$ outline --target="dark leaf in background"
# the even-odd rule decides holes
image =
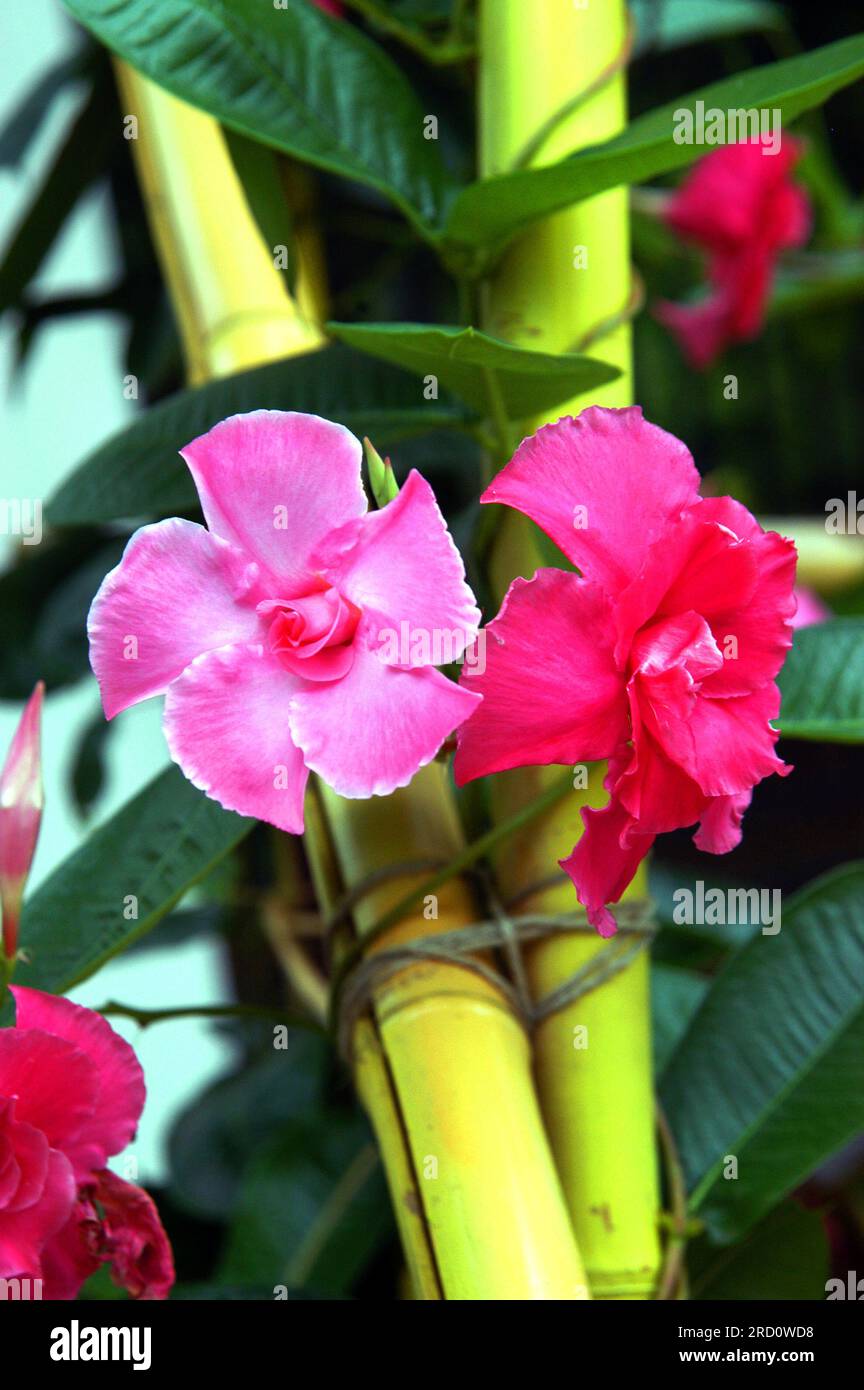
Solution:
[[[89,672],[86,620],[90,604],[104,576],[120,559],[126,539],[107,540],[97,534],[82,531],[65,536],[47,536],[39,546],[21,546],[17,563],[0,577],[0,629],[4,633],[0,650],[0,699],[21,700],[28,697],[38,679],[43,679],[49,691],[71,684]]]
[[[635,25],[634,57],[650,52],[672,49],[691,43],[708,41],[713,38],[751,31],[783,30],[786,22],[781,5],[767,0],[628,0]]]
[[[31,87],[0,133],[0,168],[15,168],[23,158],[51,111],[54,99],[60,95],[68,85],[85,74],[91,63],[90,55],[82,52],[63,58],[49,67]]]
[[[174,766],[158,776],[83,842],[24,903],[20,941],[29,958],[20,964],[15,976],[20,983],[51,992],[63,992],[95,972],[100,966],[154,926],[173,908],[177,901],[249,832],[255,822],[226,811],[191,785]]]
[[[441,223],[453,186],[441,161],[436,141],[424,138],[424,112],[400,68],[352,24],[334,21],[304,0],[289,0],[285,8],[253,0],[211,0],[204,6],[194,0],[129,0],[119,7],[115,0],[65,0],[66,6],[96,37],[161,85],[242,133],[323,169],[367,185],[390,198],[423,233],[430,236]]]
[[[337,345],[299,357],[289,358],[180,392],[154,407],[87,457],[61,486],[47,507],[48,520],[57,525],[181,514],[198,515],[197,494],[178,450],[228,415],[256,409],[276,409],[304,411],[339,421],[360,437],[367,433],[381,450],[402,437],[458,423],[465,419],[465,408],[449,400],[426,401],[414,377]]]
[[[71,776],[72,793],[76,808],[82,817],[86,817],[104,787],[106,771],[106,747],[113,725],[106,719],[100,707],[85,728],[79,740],[75,753]]]
[[[105,104],[111,72],[106,64],[100,68],[87,99],[44,177],[33,199],[16,226],[0,263],[0,314],[18,303],[24,291],[38,271],[72,211],[87,188],[106,173],[112,149],[120,140],[120,128],[105,120]]]
[[[196,1216],[228,1218],[236,1204],[242,1176],[254,1153],[292,1122],[307,1120],[322,1108],[325,1076],[330,1060],[330,1048],[322,1038],[297,1029],[288,1035],[289,1046],[257,1056],[234,1074],[218,1081],[189,1106],[174,1126],[169,1143],[173,1198]]]
[[[659,1077],[663,1072],[709,987],[709,981],[695,971],[664,964],[652,963],[651,976],[651,999],[653,1030],[653,1053],[655,1072]]]
[[[390,1205],[374,1142],[363,1117],[323,1111],[305,1123],[297,1123],[256,1156],[246,1173],[228,1239],[221,1275],[227,1282],[284,1285],[289,1289],[309,1286],[327,1294],[346,1294],[392,1229]]]
[[[660,1096],[680,1150],[692,1208],[718,1242],[738,1240],[821,1162],[864,1127],[864,861],[833,870],[795,895],[783,909],[781,929],[777,935],[757,935],[729,961],[693,1018],[662,1079]],[[737,1179],[723,1176],[728,1157],[737,1160]]]
[[[792,1200],[780,1205],[752,1229],[742,1242],[732,1247],[718,1247],[705,1238],[689,1243],[687,1253],[690,1299],[733,1301],[768,1300],[824,1300],[829,1269],[828,1248],[822,1221],[815,1213],[802,1209]]]

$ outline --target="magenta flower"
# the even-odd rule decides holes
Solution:
[[[792,626],[796,629],[820,624],[830,620],[833,616],[832,611],[811,587],[804,585],[796,585],[794,592],[797,605],[795,613],[792,619]]]
[[[541,568],[531,581],[515,580],[488,631],[485,671],[463,670],[462,681],[484,699],[460,733],[455,768],[458,782],[525,764],[572,764],[609,758],[607,806],[583,810],[584,834],[563,864],[593,924],[606,936],[616,929],[607,905],[619,899],[657,834],[701,822],[694,840],[705,851],[724,854],[741,840],[741,819],[754,785],[772,773],[789,771],[774,753],[779,692],[774,680],[791,643],[795,550],[791,542],[761,529],[747,509],[729,498],[699,498],[697,472],[686,446],[644,420],[640,407],[616,410],[594,407],[541,429],[523,444],[480,499],[512,506],[538,522],[582,574]]]
[[[182,451],[196,484],[208,528],[177,518],[142,528],[132,537],[119,566],[105,578],[88,618],[91,658],[107,717],[149,696],[167,693],[164,726],[171,754],[191,781],[226,807],[298,833],[303,829],[303,792],[311,769],[344,797],[364,798],[406,785],[471,711],[479,697],[448,680],[433,666],[457,658],[476,635],[479,613],[464,578],[463,565],[427,483],[414,471],[392,503],[370,514],[361,481],[361,445],[345,428],[314,416],[262,410],[223,421]]]
[[[134,1136],[145,1098],[143,1075],[133,1050],[98,1013],[33,989],[12,986],[17,1016],[16,1027],[0,1029],[0,1279],[41,1279],[43,1298],[73,1299],[84,1281],[104,1262],[109,1262],[114,1280],[138,1298],[165,1298],[175,1278],[170,1247],[153,1203],[144,1191],[107,1170],[106,1159],[122,1150]]]
[[[782,250],[802,245],[809,233],[811,217],[807,194],[792,181],[791,173],[801,154],[801,143],[787,136],[774,154],[766,153],[768,147],[757,141],[722,146],[699,160],[680,188],[668,199],[662,217],[678,236],[707,253],[710,293],[695,305],[662,302],[655,307],[656,317],[674,332],[687,359],[697,368],[706,368],[729,344],[752,340],[762,328],[777,261]]]
[[[6,957],[11,960],[17,952],[18,925],[24,888],[36,847],[44,804],[40,744],[41,715],[44,687],[41,681],[36,686],[26,706],[10,747],[0,778],[0,907],[2,911],[3,944]]]

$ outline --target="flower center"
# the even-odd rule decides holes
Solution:
[[[285,668],[307,679],[321,681],[335,680],[346,674],[353,662],[353,639],[360,616],[360,610],[334,588],[326,588],[296,598],[267,600],[258,604],[257,611],[266,622],[269,618],[268,643],[270,651]]]

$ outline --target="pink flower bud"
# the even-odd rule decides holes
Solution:
[[[44,805],[40,745],[41,714],[44,686],[40,680],[29,699],[11,744],[0,778],[0,905],[2,909],[3,946],[7,960],[13,958],[17,948],[18,925],[24,888],[35,850]]]

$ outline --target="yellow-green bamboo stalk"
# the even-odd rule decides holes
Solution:
[[[457,966],[412,965],[375,991],[374,1022],[362,1017],[353,1033],[356,1080],[377,1134],[417,1297],[428,1299],[575,1299],[587,1296],[586,1284],[531,1080],[530,1054],[524,1034],[499,990]],[[139,115],[137,154],[145,194],[183,329],[192,377],[201,379],[283,354],[306,332],[306,348],[317,345],[317,331],[300,318],[273,269],[214,124],[121,66],[121,80],[130,112]],[[434,764],[391,799],[347,803],[325,792],[325,823],[345,885],[353,888],[374,870],[430,857],[447,859],[461,847],[459,824],[443,768]],[[463,880],[452,880],[438,894],[437,918],[418,912],[394,927],[388,942],[470,923],[478,910]],[[407,871],[363,899],[354,915],[362,930],[418,880]],[[319,844],[311,859],[320,884],[328,858],[328,845]],[[317,803],[310,798],[311,825],[317,818]]]
[[[180,328],[190,384],[243,370],[276,358],[308,352],[325,343],[321,328],[324,295],[323,262],[307,219],[303,219],[303,268],[298,276],[296,304],[287,292],[270,248],[266,248],[245,198],[220,126],[214,119],[172,96],[123,62],[115,65],[124,111],[138,122],[127,127],[154,239]]]
[[[648,1298],[655,1289],[659,1264],[657,1163],[654,1137],[647,952],[620,974],[541,1025],[536,1036],[537,1083],[553,1149],[595,1298]],[[622,368],[622,378],[604,389],[562,405],[548,418],[577,413],[588,404],[625,405],[632,402],[629,325],[623,319],[631,294],[627,192],[618,188],[540,223],[510,249],[484,293],[486,328],[523,346],[554,352],[573,348],[598,325],[622,316],[622,321],[592,346],[592,353]],[[624,0],[545,0],[538,6],[519,0],[481,0],[479,113],[481,170],[485,176],[506,171],[540,130],[625,55],[628,32]],[[575,793],[510,845],[498,869],[506,892],[516,895],[548,877],[581,830],[580,805],[604,803],[601,768],[592,768],[588,789]],[[625,122],[625,82],[623,68],[554,127],[531,161],[543,164],[614,135]],[[600,940],[581,935],[543,941],[526,952],[530,980],[538,995],[556,987],[602,948]],[[511,514],[502,524],[493,572],[500,590],[518,573],[531,574],[540,562],[527,525]],[[538,794],[550,777],[549,769],[524,769],[496,778],[495,813],[502,818]],[[524,911],[551,912],[573,910],[573,888],[563,876],[558,886],[532,893],[519,904]],[[633,898],[646,892],[644,871],[626,895]],[[526,434],[545,421],[525,422]]]

